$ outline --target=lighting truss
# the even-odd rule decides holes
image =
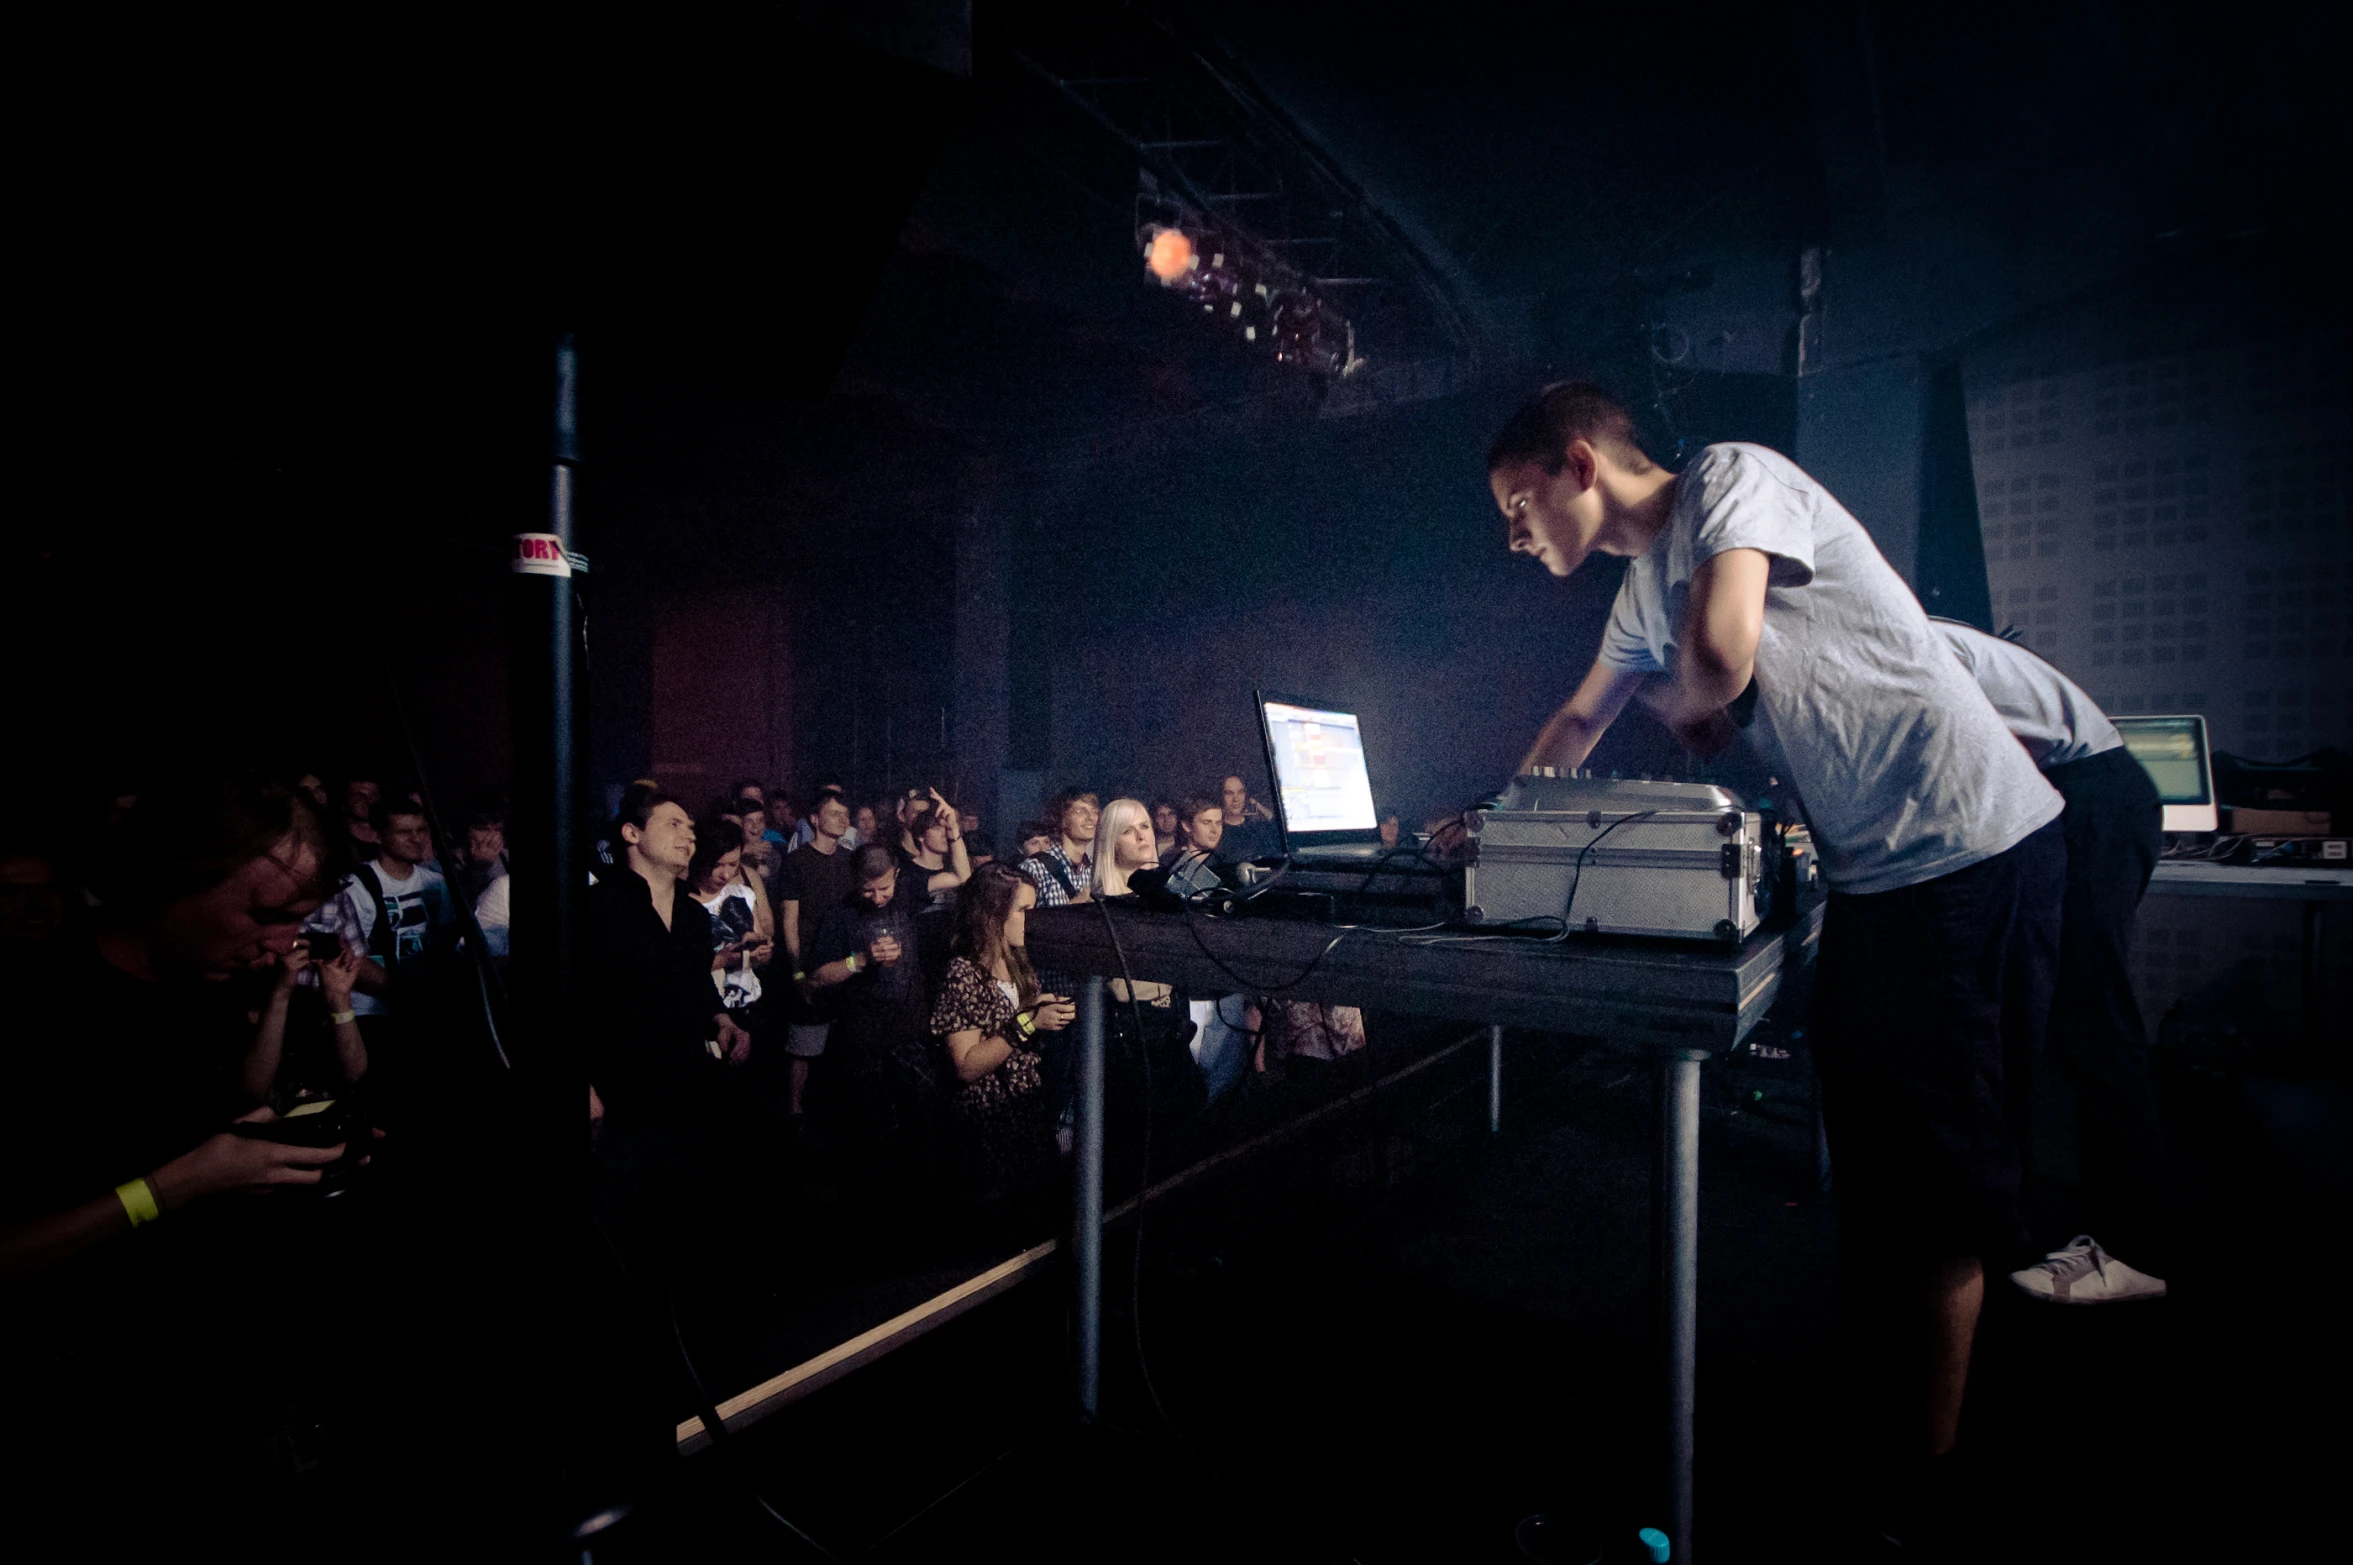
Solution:
[[[1138,6],[1049,10],[1020,29],[1013,57],[1138,155],[1133,234],[1150,283],[1183,297],[1205,320],[1323,383],[1326,414],[1445,393],[1476,374],[1475,336],[1450,281],[1436,263],[1214,43],[1172,10]],[[1183,264],[1165,264],[1181,243]]]

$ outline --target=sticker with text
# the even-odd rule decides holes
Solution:
[[[542,533],[523,533],[514,535],[511,568],[515,573],[569,578],[573,573],[569,558],[558,535]]]

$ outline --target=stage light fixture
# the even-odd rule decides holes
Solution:
[[[1269,342],[1276,362],[1325,376],[1346,377],[1363,366],[1355,350],[1354,326],[1306,286],[1306,280],[1279,259],[1225,243],[1231,238],[1207,218],[1177,203],[1157,199],[1150,181],[1139,205],[1157,206],[1161,220],[1148,220],[1140,209],[1135,235],[1148,275],[1157,286],[1183,294],[1212,316],[1222,313],[1247,343]]]
[[[1155,225],[1146,240],[1146,269],[1165,287],[1182,283],[1199,266],[1199,255],[1193,240],[1180,229]],[[1216,260],[1223,262],[1222,254]]]

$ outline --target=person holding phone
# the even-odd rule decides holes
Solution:
[[[691,895],[711,916],[713,943],[712,972],[723,1006],[732,1013],[747,1013],[762,997],[761,979],[756,969],[770,942],[759,930],[757,898],[739,866],[745,840],[736,825],[725,819],[711,819],[699,825],[687,882]]]
[[[957,1114],[976,1131],[981,1174],[989,1185],[1016,1185],[1041,1174],[1052,1164],[1053,1128],[1043,1073],[1041,1035],[1067,1030],[1076,1019],[1076,1007],[1066,996],[1041,992],[1025,950],[1025,915],[1038,899],[1035,885],[1010,866],[991,864],[976,871],[960,890],[953,950],[930,1019],[930,1034],[939,1039],[951,1076],[952,1101]]]
[[[257,1139],[231,1127],[277,1117],[267,1106],[247,1109],[213,1067],[221,1024],[237,1013],[209,998],[222,985],[283,965],[300,939],[299,928],[332,889],[330,828],[309,797],[271,778],[225,773],[174,778],[145,791],[100,857],[96,880],[105,898],[94,928],[12,974],[17,1001],[16,1128],[0,1147],[0,1279],[60,1269],[94,1248],[124,1244],[147,1225],[185,1226],[178,1213],[195,1203],[316,1183],[346,1147],[310,1148]],[[119,1275],[92,1273],[110,1300],[124,1297]],[[77,1327],[99,1320],[85,1297],[69,1312]],[[101,1354],[119,1354],[120,1341],[99,1332],[90,1341]],[[105,1017],[105,1048],[90,1043],[92,1017]],[[80,1298],[66,1287],[57,1301]]]
[[[341,1083],[344,1087],[356,1085],[368,1069],[367,1049],[352,1006],[352,994],[363,956],[332,931],[309,930],[281,958],[271,990],[255,1020],[255,1034],[241,1067],[241,1084],[246,1101],[257,1105],[270,1101],[277,1087],[284,1059],[286,1027],[295,992],[305,972],[312,974],[323,995]]]
[[[911,1130],[935,1119],[940,1097],[938,1074],[929,1057],[928,1002],[919,951],[918,915],[926,903],[905,893],[913,877],[883,845],[871,844],[856,850],[852,863],[858,888],[821,916],[808,949],[808,986],[832,1000],[836,1014],[828,1049],[830,1078],[827,1105],[841,1137],[848,1194],[854,1199],[875,1195],[891,1182],[893,1123]]]

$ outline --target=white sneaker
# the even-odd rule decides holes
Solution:
[[[2160,1298],[2167,1294],[2166,1282],[2135,1270],[2109,1256],[2089,1235],[2079,1235],[2065,1247],[2053,1252],[2037,1265],[2009,1274],[2012,1282],[2031,1297],[2047,1302],[2082,1305]]]

